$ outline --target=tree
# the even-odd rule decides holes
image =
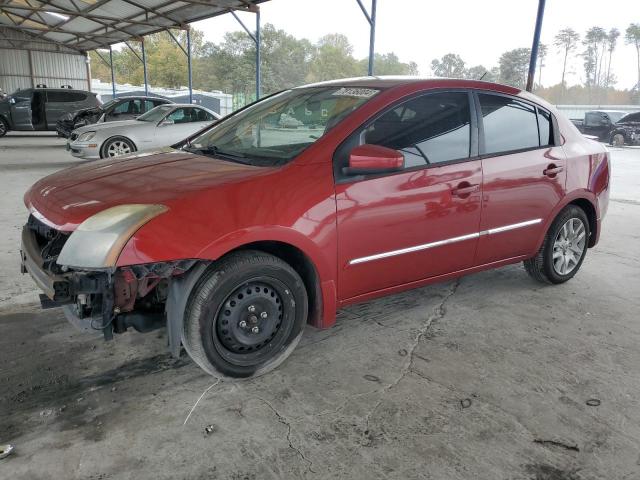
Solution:
[[[398,57],[395,53],[380,54],[376,53],[374,57],[374,75],[419,75],[417,64],[414,62],[405,63],[400,61]],[[358,62],[358,74],[366,75],[368,67],[368,58],[364,58]]]
[[[344,77],[350,77],[358,75],[358,63],[352,55],[353,49],[346,36],[341,34],[328,34],[321,38],[313,54],[307,81],[321,81]]]
[[[500,82],[519,88],[525,88],[531,52],[529,48],[518,48],[503,53],[499,60],[499,78]]]
[[[565,78],[567,65],[567,61],[571,52],[572,52],[576,49],[581,36],[571,28],[566,28],[557,33],[554,39],[554,44],[564,56],[561,85],[565,85]]]
[[[615,83],[613,80],[611,73],[611,68],[612,54],[616,47],[618,37],[620,36],[620,31],[616,28],[611,28],[607,36],[607,40],[609,56],[607,69],[607,73],[605,81],[605,86],[607,87],[611,84]]]
[[[548,52],[548,48],[546,44],[540,43],[538,47],[538,52],[537,59],[539,75],[538,83],[540,87],[542,86],[541,81],[542,69],[545,65],[544,62],[546,58]]]
[[[476,65],[465,70],[463,78],[474,80],[478,80],[482,79],[484,81],[493,82],[497,80],[497,76],[491,71],[482,65]]]
[[[602,58],[606,49],[607,33],[602,27],[594,26],[587,30],[582,44],[587,48],[583,53],[584,61],[584,65],[587,86],[600,86],[601,82],[601,68]]]
[[[439,60],[434,58],[431,63],[431,68],[434,75],[438,77],[457,78],[463,78],[465,73],[465,62],[458,54],[448,53]]]
[[[631,23],[627,28],[625,32],[625,37],[626,43],[634,46],[636,50],[637,54],[638,81],[636,87],[640,92],[640,23]]]

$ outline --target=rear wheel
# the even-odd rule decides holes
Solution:
[[[582,209],[574,205],[569,205],[556,218],[549,229],[542,245],[535,257],[524,261],[524,266],[529,275],[540,282],[556,284],[565,282],[573,277],[579,269],[586,254],[590,234],[588,218]]]
[[[9,131],[9,127],[7,123],[4,119],[0,118],[0,137],[4,136]]]
[[[107,140],[104,145],[102,149],[102,157],[104,158],[115,157],[132,153],[136,151],[135,145],[129,139],[122,137],[115,137]]]
[[[229,255],[204,273],[191,295],[185,312],[183,343],[190,356],[202,369],[215,376],[252,377],[263,374],[275,368],[289,356],[299,341],[307,319],[308,305],[307,293],[301,278],[289,265],[277,257],[258,251],[241,251]]]

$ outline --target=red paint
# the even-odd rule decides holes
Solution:
[[[598,220],[592,246],[597,241],[609,194],[609,158],[603,146],[584,138],[554,107],[527,93],[508,87],[481,82],[457,80],[388,80],[365,79],[344,84],[385,88],[286,166],[268,168],[247,166],[178,151],[138,157],[132,160],[99,160],[40,179],[25,195],[25,204],[49,225],[71,232],[86,218],[110,206],[128,203],[161,203],[170,210],[148,222],[131,238],[118,259],[118,266],[189,258],[216,259],[236,248],[258,241],[277,241],[294,246],[306,254],[318,273],[323,312],[316,326],[329,327],[335,322],[335,310],[343,305],[517,261],[535,255],[554,216],[571,201],[588,201],[594,208]],[[364,122],[396,101],[419,92],[438,88],[475,89],[493,91],[525,98],[555,113],[563,142],[562,146],[400,172],[335,185],[332,160],[336,147]],[[415,252],[352,265],[354,259],[471,234],[536,218],[543,220],[538,224],[496,235],[483,235]],[[353,151],[352,162],[361,166],[397,162],[397,157],[379,147],[363,146]]]

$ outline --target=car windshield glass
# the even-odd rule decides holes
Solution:
[[[163,106],[159,106],[152,109],[148,112],[136,118],[138,121],[155,122],[160,121],[168,112],[173,107],[164,105]]]
[[[352,87],[329,86],[302,88],[284,91],[261,101],[217,124],[211,129],[191,141],[187,149],[213,155],[217,155],[256,165],[274,165],[284,163],[292,159],[320,138],[350,113],[377,94],[379,89]]]
[[[106,111],[107,110],[112,106],[118,102],[118,99],[112,99],[107,102],[100,105],[97,107],[99,108]]]
[[[623,112],[608,112],[608,114],[610,118],[612,123],[616,123],[619,120],[624,116],[627,114]]]

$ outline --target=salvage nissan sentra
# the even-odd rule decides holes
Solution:
[[[333,326],[338,307],[520,261],[534,279],[555,285],[571,279],[580,268],[588,248],[596,245],[608,203],[610,165],[606,148],[582,136],[571,122],[545,101],[515,88],[477,81],[368,77],[315,84],[280,92],[237,112],[172,149],[87,163],[41,179],[24,196],[30,215],[22,235],[22,264],[45,294],[42,306],[61,305],[71,322],[102,331],[106,339],[132,328],[142,332],[167,326],[170,351],[177,356],[183,346],[196,363],[213,375],[251,377],[272,370],[291,354],[307,323],[323,329]]]

